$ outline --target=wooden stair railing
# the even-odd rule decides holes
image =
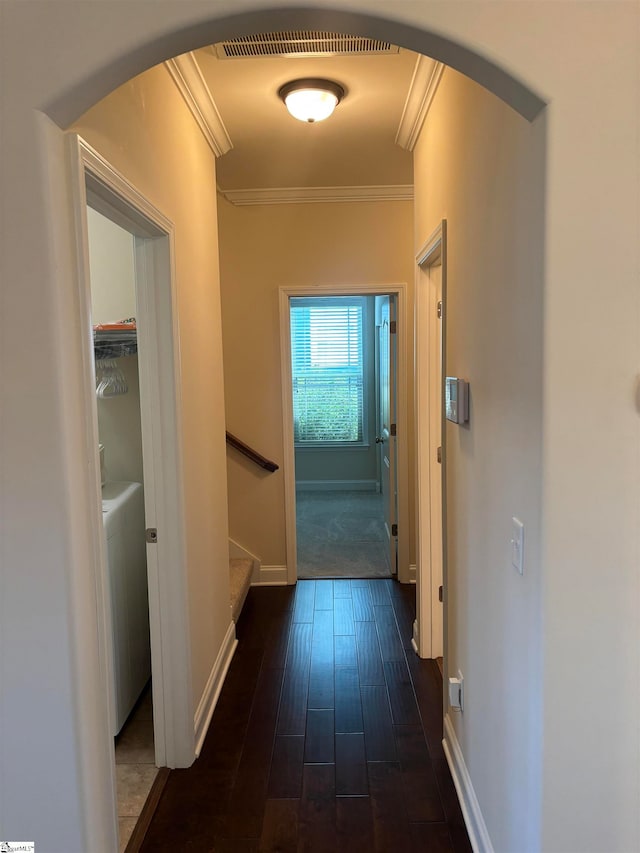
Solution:
[[[233,447],[260,467],[270,472],[276,472],[280,467],[274,462],[263,456],[232,434],[226,431],[226,440],[227,444]]]

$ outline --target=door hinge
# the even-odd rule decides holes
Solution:
[[[437,304],[437,316],[439,319],[442,318],[443,305],[441,300],[439,300]]]
[[[391,527],[391,532],[392,536],[397,536],[398,534],[398,527],[397,523],[393,523]]]
[[[147,543],[153,544],[157,544],[158,539],[157,534],[157,528],[148,528],[145,532],[145,538]]]
[[[443,602],[443,587],[441,584],[438,589],[438,598],[439,602]]]
[[[391,320],[389,326],[390,334],[396,334],[397,332],[397,321],[395,320]]]
[[[442,446],[439,446],[437,449],[437,462],[440,463],[442,462]]]
[[[391,423],[393,424],[390,424],[390,436],[395,437],[396,437],[397,433],[397,426],[395,423]]]

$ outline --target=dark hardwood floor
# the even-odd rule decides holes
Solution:
[[[468,838],[442,747],[442,677],[435,661],[419,660],[410,648],[411,629],[415,614],[415,588],[386,580],[308,580],[291,587],[251,588],[237,627],[238,645],[200,757],[190,769],[172,771],[141,849],[147,853],[194,851],[205,853],[243,853],[247,851],[379,852],[430,851],[471,851]]]

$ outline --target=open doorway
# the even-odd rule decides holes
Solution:
[[[400,561],[398,513],[398,398],[405,390],[399,388],[398,310],[403,286],[389,288],[360,286],[324,293],[281,289],[281,322],[283,401],[291,473],[287,480],[287,537],[289,566],[292,560],[298,578],[356,578],[397,577]]]
[[[144,477],[137,333],[135,238],[131,232],[91,206],[93,196],[88,193],[87,222],[96,381],[96,398],[101,470],[101,496],[108,582],[111,644],[113,667],[111,699],[112,707],[112,732],[115,742],[116,777],[120,844],[126,844],[133,831],[158,774],[155,758],[151,685],[151,659],[146,546],[145,542]]]
[[[290,302],[293,426],[295,450],[297,556],[299,578],[335,577],[339,578],[388,577],[392,572],[387,533],[391,528],[385,517],[385,505],[390,512],[389,478],[385,477],[383,494],[379,449],[380,443],[381,404],[386,417],[389,410],[389,370],[380,371],[380,356],[390,350],[379,346],[378,302],[389,297],[355,296],[293,297]],[[384,372],[384,393],[379,381]],[[388,316],[384,321],[388,330]]]
[[[87,144],[75,136],[71,148],[76,167],[75,202],[79,241],[80,309],[85,325],[85,376],[91,387],[86,406],[87,433],[94,452],[89,468],[96,485],[96,505],[91,532],[95,554],[97,613],[103,652],[104,696],[114,750],[113,775],[117,790],[121,845],[146,820],[145,803],[158,797],[171,767],[190,765],[196,753],[189,679],[183,519],[182,474],[177,407],[176,330],[173,313],[173,279],[171,257],[172,224]],[[173,621],[170,637],[166,626]]]

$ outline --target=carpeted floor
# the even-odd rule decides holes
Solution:
[[[382,496],[377,493],[337,491],[299,491],[296,496],[297,518],[298,578],[325,578],[329,577],[362,578],[389,577],[388,540],[384,525]]]

